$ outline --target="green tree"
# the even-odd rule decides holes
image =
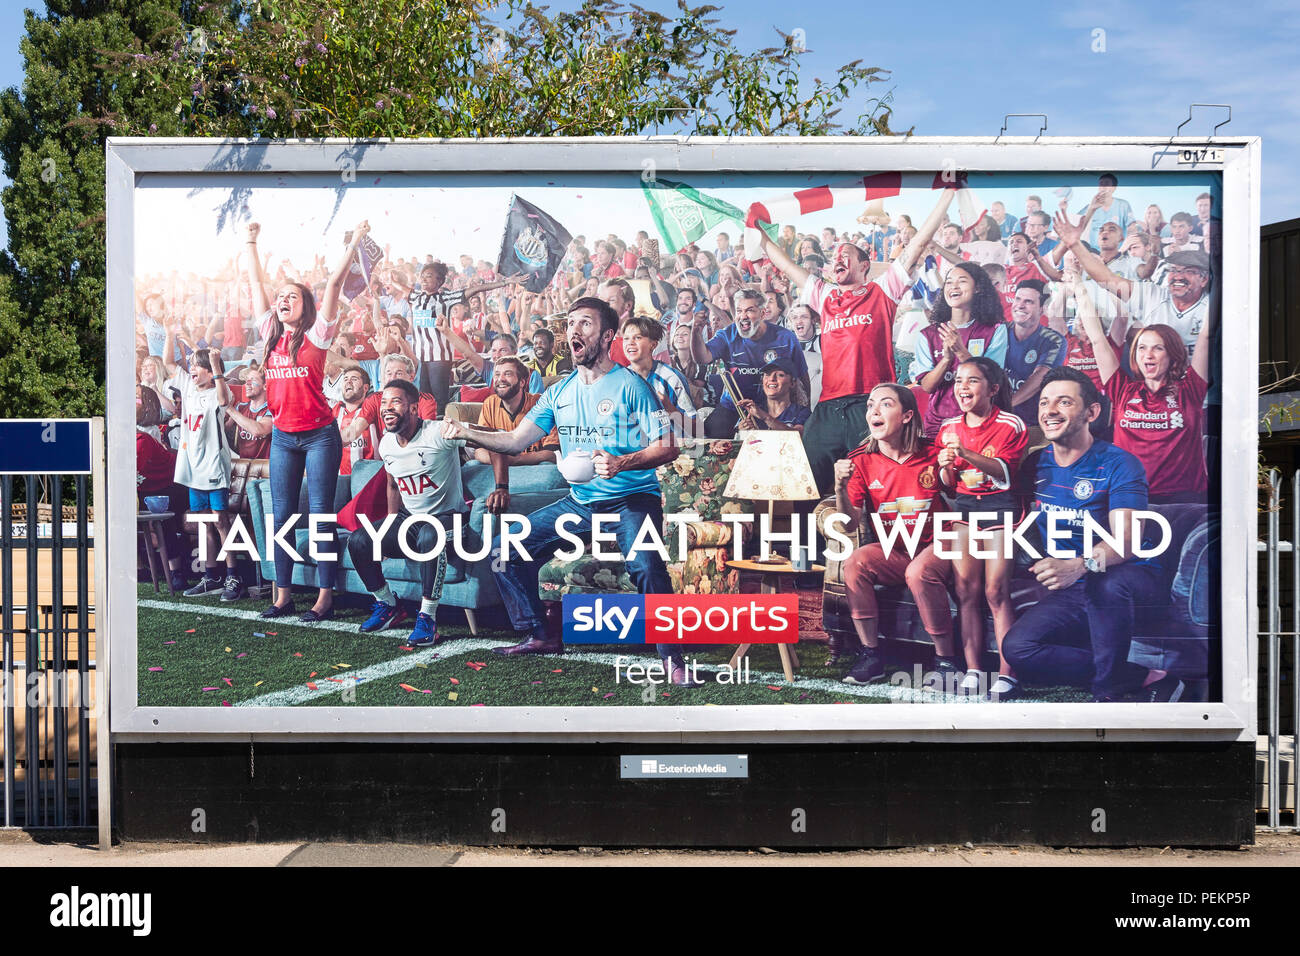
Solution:
[[[841,67],[830,81],[805,78],[799,69],[803,52],[792,36],[765,50],[743,51],[715,16],[720,8],[680,6],[673,16],[601,0],[590,0],[577,12],[553,14],[521,0],[388,0],[230,0],[221,4],[158,0],[48,0],[44,17],[28,11],[21,49],[25,70],[24,86],[0,93],[0,160],[13,183],[2,194],[10,242],[4,262],[16,318],[0,303],[0,329],[16,323],[15,337],[0,339],[17,354],[0,363],[0,415],[87,414],[101,412],[104,379],[104,142],[109,135],[171,135],[249,137],[350,137],[618,135],[677,131],[698,134],[890,134],[889,94],[871,95],[887,74],[857,62]],[[856,118],[841,123],[840,111],[856,101],[863,104]]]

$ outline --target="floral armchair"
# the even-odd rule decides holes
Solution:
[[[738,593],[738,571],[725,567],[731,553],[733,525],[722,522],[721,514],[754,513],[753,503],[722,497],[740,448],[739,442],[732,440],[686,439],[676,460],[657,469],[665,514],[695,512],[699,518],[686,524],[686,554],[674,555],[677,536],[674,526],[663,536],[670,555],[676,558],[667,565],[675,594]],[[622,560],[598,561],[588,553],[572,561],[550,560],[539,572],[539,593],[543,602],[559,603],[565,594],[590,593],[636,593]]]

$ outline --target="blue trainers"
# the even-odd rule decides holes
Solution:
[[[422,647],[433,646],[439,643],[441,638],[438,632],[435,620],[429,614],[421,612],[417,615],[415,627],[408,639],[407,644],[412,647]]]
[[[388,629],[404,622],[408,616],[406,611],[399,605],[389,605],[385,602],[377,601],[372,606],[371,614],[360,626],[360,631],[364,633],[371,633]]]

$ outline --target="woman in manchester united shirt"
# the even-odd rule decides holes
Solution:
[[[886,679],[885,664],[879,649],[879,616],[874,585],[907,585],[916,600],[922,621],[936,648],[936,675],[940,678],[956,669],[956,654],[946,582],[951,573],[951,562],[935,556],[930,525],[932,503],[937,501],[942,508],[935,450],[924,441],[918,404],[910,389],[894,383],[878,384],[868,395],[866,416],[869,432],[866,442],[834,465],[836,510],[850,517],[849,532],[859,525],[876,526],[868,516],[874,512],[880,514],[880,528],[894,539],[888,554],[878,541],[857,548],[846,560],[843,572],[854,627],[862,647],[844,683],[867,684]],[[917,547],[913,558],[905,541],[912,534]]]
[[[1105,332],[1086,296],[1075,296],[1080,305],[1078,317],[1094,345],[1101,382],[1114,410],[1114,444],[1138,458],[1146,469],[1150,503],[1206,502],[1207,476],[1202,444],[1205,420],[1204,412],[1215,309],[1209,309],[1207,320],[1199,331],[1195,351],[1190,358],[1179,332],[1167,324],[1150,324],[1133,339],[1129,364],[1138,378],[1129,378],[1120,367],[1118,357],[1106,344]]]
[[[257,244],[259,224],[249,224],[246,250],[255,312],[260,318],[260,335],[265,344],[266,399],[273,416],[270,457],[270,475],[274,524],[278,530],[297,513],[304,475],[307,481],[309,514],[331,515],[342,452],[341,435],[322,390],[326,357],[334,336],[341,288],[356,248],[370,229],[364,221],[354,231],[344,255],[326,285],[318,311],[311,287],[291,281],[276,291],[274,308],[268,300]],[[319,525],[324,537],[316,567],[318,595],[314,606],[299,618],[311,624],[332,617],[332,591],[337,573],[337,542],[333,522]],[[267,619],[292,614],[292,557],[276,546],[274,556],[277,591],[274,603],[261,614]]]

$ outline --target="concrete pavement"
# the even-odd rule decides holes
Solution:
[[[536,866],[633,866],[644,867],[719,866],[908,866],[1100,867],[1117,865],[1166,868],[1207,866],[1282,867],[1300,866],[1300,834],[1259,831],[1256,845],[1224,851],[1170,848],[1096,849],[1025,847],[936,846],[889,850],[862,850],[778,852],[762,849],[736,851],[584,848],[565,850],[435,845],[310,843],[213,845],[173,844],[124,844],[102,853],[92,845],[55,841],[53,836],[0,830],[0,868],[30,866],[124,867],[325,866],[443,866],[447,867]]]

